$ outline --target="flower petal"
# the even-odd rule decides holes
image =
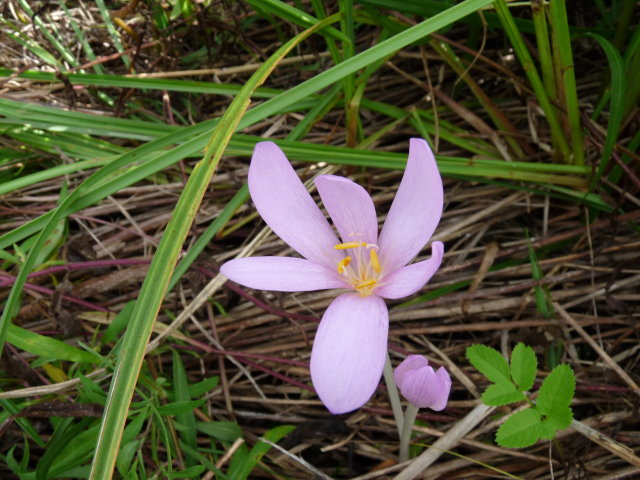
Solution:
[[[248,180],[251,197],[260,215],[279,237],[308,260],[334,268],[344,256],[333,248],[338,241],[332,228],[303,185],[281,149],[274,142],[259,142],[255,147],[249,170]]]
[[[330,215],[344,243],[357,241],[373,244],[377,243],[378,226],[375,208],[370,196],[363,187],[346,178],[332,175],[320,175],[314,181],[323,203]]]
[[[409,355],[395,368],[394,373],[394,378],[396,385],[401,386],[404,382],[405,377],[408,373],[421,368],[428,366],[428,362],[427,358],[421,355]]]
[[[400,387],[401,394],[412,404],[417,407],[422,408],[429,407],[439,399],[439,391],[436,387],[437,378],[433,368],[427,367],[422,368],[409,372],[405,375],[404,380]]]
[[[450,393],[452,382],[449,374],[446,369],[442,365],[436,372],[436,377],[438,378],[441,387],[440,392],[440,397],[430,408],[435,411],[439,411],[443,410],[446,406]]]
[[[434,156],[425,140],[419,139],[411,139],[408,160],[402,180],[381,232],[378,244],[380,248],[380,260],[383,270],[392,271],[405,265],[417,255],[430,238],[440,219],[443,208],[443,190],[441,177]]]
[[[390,274],[383,277],[379,286],[374,289],[374,294],[390,299],[396,299],[408,296],[416,292],[426,284],[440,267],[444,253],[444,246],[441,242],[437,241],[432,244],[432,256],[427,260],[410,265],[402,267]]]
[[[369,400],[379,383],[386,357],[388,329],[388,311],[384,302],[380,297],[374,296],[363,297],[355,293],[347,293],[337,297],[329,306],[322,319],[315,337],[311,357],[310,367],[313,384],[320,398],[329,410],[335,414],[345,413],[358,408]]]
[[[242,285],[255,289],[290,292],[319,290],[337,288],[348,288],[348,286],[336,271],[304,259],[289,257],[249,257],[235,259],[225,263],[221,268],[221,273],[231,280]]]
[[[449,395],[451,386],[451,381],[446,369],[442,367],[435,373],[432,367],[424,367],[407,373],[400,390],[403,396],[415,406],[420,408],[424,408],[428,407],[437,411],[444,409],[446,405]]]

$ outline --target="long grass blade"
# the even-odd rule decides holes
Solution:
[[[627,99],[626,94],[627,90],[623,59],[617,49],[608,41],[603,37],[596,34],[587,35],[597,41],[605,53],[609,62],[611,76],[610,99],[608,126],[599,166],[595,174],[592,179],[590,190],[594,188],[607,167],[618,137],[624,116],[624,112]]]
[[[555,0],[550,3],[550,20],[554,50],[554,59],[556,63],[556,81],[560,97],[563,101],[568,121],[569,134],[572,142],[572,150],[570,162],[579,165],[584,165],[584,154],[583,135],[577,96],[577,89],[570,34],[566,9],[565,0]]]
[[[563,157],[569,162],[571,155],[571,151],[563,132],[561,125],[554,108],[547,94],[546,90],[535,66],[533,59],[511,14],[504,0],[495,0],[494,5],[497,13],[503,25],[504,29],[525,72],[540,105],[548,122],[553,140],[560,150]]]
[[[228,108],[213,132],[207,146],[203,160],[195,167],[179,199],[150,267],[142,287],[123,340],[123,346],[117,362],[113,381],[110,388],[91,471],[89,478],[93,480],[111,479],[128,410],[153,324],[168,286],[175,264],[205,191],[233,133],[237,129],[243,114],[249,106],[252,92],[265,80],[277,65],[278,61],[288,54],[296,45],[316,31],[336,20],[334,16],[322,21],[298,35],[277,50],[252,76]]]

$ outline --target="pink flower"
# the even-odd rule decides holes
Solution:
[[[428,361],[425,357],[418,355],[410,355],[394,370],[394,379],[402,394],[412,405],[420,408],[424,408],[428,407],[436,411],[440,411],[445,408],[449,395],[451,387],[451,380],[449,375],[445,368],[441,366],[436,372],[432,367],[428,365]]]
[[[422,287],[439,268],[444,252],[442,242],[433,242],[431,259],[406,266],[426,244],[438,224],[443,208],[443,184],[433,155],[425,140],[412,139],[405,173],[380,235],[374,206],[370,197],[362,187],[343,177],[323,174],[315,179],[317,190],[340,236],[340,240],[303,185],[280,148],[272,142],[257,143],[252,157],[248,179],[251,197],[260,215],[276,234],[303,257],[257,257],[234,259],[224,264],[220,271],[228,278],[249,288],[290,292],[340,288],[350,290],[334,299],[323,316],[314,341],[310,364],[311,376],[318,395],[332,413],[345,413],[362,406],[373,394],[379,382],[386,357],[388,329],[388,310],[382,298],[396,299],[411,295]]]

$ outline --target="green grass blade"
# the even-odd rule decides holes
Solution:
[[[5,32],[6,35],[14,41],[30,51],[44,62],[57,69],[61,68],[56,59],[56,58],[43,48],[36,42],[30,39],[24,38],[18,33]],[[5,21],[0,16],[0,19],[4,25],[12,29],[16,27]]]
[[[568,161],[571,156],[571,151],[563,132],[561,125],[541,79],[535,66],[533,59],[511,14],[504,0],[495,0],[494,5],[497,13],[503,25],[504,29],[525,72],[540,105],[543,110],[551,131],[551,134],[563,157]]]
[[[553,67],[553,62],[551,50],[551,46],[549,42],[549,34],[547,24],[547,9],[543,0],[532,0],[532,14],[534,25],[543,83],[546,89],[549,98],[555,101],[557,96],[555,82]]]
[[[16,278],[6,302],[5,308],[0,319],[0,354],[4,343],[8,327],[14,314],[18,310],[21,292],[28,274],[34,267],[38,252],[41,251],[60,221],[73,212],[90,205],[94,198],[105,198],[99,196],[105,191],[98,188],[102,184],[121,168],[136,160],[139,156],[153,154],[157,150],[173,144],[186,137],[186,128],[175,133],[162,137],[128,153],[111,162],[92,175],[69,195],[64,200],[57,208],[38,218],[38,222],[30,222],[15,229],[0,238],[0,243],[4,243],[3,249],[16,242],[16,238],[24,237],[37,232],[41,228],[36,240]],[[179,155],[186,145],[190,147],[188,142],[171,150],[167,155]],[[123,185],[123,180],[116,178],[116,190]],[[200,124],[195,127],[203,128],[207,125]]]
[[[28,3],[24,0],[19,0],[20,5],[33,21],[39,31],[61,55],[66,62],[73,66],[77,66],[77,61],[73,55],[65,46],[60,43],[56,37],[42,21],[39,15],[35,15]],[[51,21],[52,26],[56,24]]]
[[[333,84],[345,76],[371,64],[376,61],[472,12],[489,4],[491,0],[467,0],[357,55],[250,110],[240,122],[240,128],[246,128],[277,112],[283,111],[315,92]],[[4,248],[41,229],[49,222],[54,222],[87,204],[90,198],[99,198],[95,186],[117,170],[134,161],[142,160],[164,148],[186,140],[192,139],[168,152],[161,154],[157,159],[158,164],[168,165],[186,155],[192,154],[202,148],[206,141],[206,132],[215,122],[208,121],[164,136],[126,154],[103,168],[83,183],[81,191],[75,190],[55,213],[50,212],[0,237],[0,248]],[[522,165],[513,165],[484,169],[479,161],[474,160],[473,165],[466,164],[460,166],[449,164],[448,159],[442,159],[441,166],[444,174],[461,174],[466,169],[465,175],[494,176],[513,179],[556,183],[554,175],[522,173]],[[354,151],[343,155],[348,164],[376,166],[384,168],[400,168],[404,165],[402,160],[376,162],[371,152],[362,152],[361,160],[353,159]],[[561,178],[564,185],[583,185],[583,181],[576,177]],[[0,341],[4,336],[3,330],[7,315],[5,311],[0,328]],[[335,149],[325,152],[327,161],[335,157]],[[129,184],[117,179],[112,181],[112,186]],[[537,165],[538,170],[544,172],[544,166]],[[20,277],[15,284],[20,285]],[[308,146],[315,149],[320,146]],[[106,193],[106,186],[101,192]]]
[[[577,90],[570,34],[566,9],[565,0],[555,0],[550,2],[550,20],[556,65],[556,80],[558,84],[558,88],[562,90],[560,97],[564,100],[572,144],[572,151],[571,164],[584,165],[584,153],[583,136],[577,94]]]
[[[289,21],[304,28],[310,28],[317,24],[320,20],[305,12],[297,8],[279,0],[247,0],[248,4],[261,10],[266,11],[272,14]],[[330,26],[325,28],[319,33],[344,42],[349,42],[348,38],[342,33],[335,28]]]
[[[121,42],[120,37],[111,19],[110,13],[103,0],[95,0],[101,14],[103,21],[112,40],[113,44],[118,52],[122,54],[121,58],[128,70],[130,67],[130,60],[128,55],[124,54],[124,48]]]
[[[107,401],[90,476],[90,480],[109,480],[112,475],[129,406],[135,387],[152,327],[167,289],[175,264],[205,191],[233,133],[238,127],[243,114],[249,106],[251,93],[265,80],[280,60],[305,38],[336,20],[336,16],[330,17],[298,35],[277,50],[252,76],[231,104],[212,133],[203,159],[194,169],[178,201],[171,219],[162,238],[143,284],[124,338]]]
[[[640,97],[640,28],[637,28],[629,42],[623,56],[625,65],[625,75],[628,80],[627,87],[627,98],[624,115],[625,117],[636,108],[638,100]]]
[[[618,22],[615,34],[614,43],[615,47],[622,51],[627,34],[628,36],[630,22],[634,16],[634,9],[637,5],[637,1],[633,0],[622,0],[622,5],[619,9],[619,12],[617,18]]]
[[[154,146],[164,145],[184,136],[183,130],[159,139],[124,155],[118,159],[122,166],[133,159],[147,159],[145,163],[128,170],[124,176],[113,178],[105,183],[103,169],[95,173],[97,180],[93,180],[81,191],[74,191],[59,208],[34,219],[0,236],[0,249],[7,248],[46,227],[48,223],[52,223],[91,205],[111,194],[175,163],[186,156],[203,148],[204,138],[197,137],[159,155],[148,157]],[[579,166],[517,162],[505,162],[496,160],[447,157],[438,156],[439,167],[443,175],[464,175],[469,178],[500,178],[569,186],[583,188],[587,186],[583,176],[589,173],[588,167]],[[278,141],[292,159],[314,162],[327,162],[338,164],[377,168],[396,169],[404,168],[406,158],[402,155],[389,152],[371,151],[285,141]],[[232,141],[229,148],[229,154],[249,156],[256,142],[261,140],[257,137],[237,136]]]
[[[597,41],[604,51],[608,59],[611,73],[610,104],[608,126],[601,158],[600,163],[591,183],[590,190],[592,190],[600,179],[608,164],[620,131],[624,115],[627,99],[627,91],[624,64],[622,57],[618,51],[608,40],[596,34],[591,34],[587,36]]]
[[[189,402],[192,400],[189,391],[187,373],[179,353],[173,350],[173,382],[174,400],[177,402]],[[187,410],[176,414],[176,420],[181,426],[178,433],[181,439],[185,444],[195,450],[197,446],[196,418],[192,409]],[[194,464],[190,456],[187,466],[191,466]]]
[[[526,157],[522,147],[518,142],[517,129],[484,91],[477,82],[474,81],[459,58],[447,44],[433,39],[430,44],[460,77],[469,87],[478,101],[483,107],[485,111],[499,130],[505,132],[503,139],[509,146],[518,160]]]
[[[246,183],[233,197],[227,204],[223,210],[217,215],[215,219],[200,236],[196,242],[191,247],[188,252],[182,259],[174,270],[172,277],[169,283],[169,290],[173,289],[182,276],[189,268],[218,232],[220,232],[232,217],[235,212],[249,199],[249,191]]]
[[[30,436],[39,448],[45,448],[45,441],[39,436],[38,432],[27,418],[19,415],[22,406],[19,408],[13,401],[6,399],[0,399],[0,405],[4,411],[0,415],[0,419],[3,423],[9,420],[9,415],[14,416],[14,420],[26,434]]]
[[[355,90],[355,73],[351,73],[343,78],[341,82],[343,86],[343,95],[345,106],[346,140],[346,144],[351,147],[355,146],[361,141],[362,129],[359,113],[359,103],[358,98],[354,98]],[[355,35],[353,13],[353,4],[352,0],[338,0],[338,8],[342,15],[340,24],[342,32],[348,40],[343,42],[342,55],[343,60],[348,59],[353,57],[355,53]]]
[[[490,4],[492,0],[466,0],[368,49],[352,57],[304,82],[250,110],[241,123],[241,127],[247,127],[293,105],[308,96],[323,88],[329,87],[338,81],[380,59],[394,53],[412,43],[420,40],[432,33]]]
[[[87,39],[85,34],[70,13],[64,2],[62,2],[61,7],[62,7],[73,30],[88,60],[92,62],[96,61],[97,58],[92,48],[90,43]],[[99,74],[105,74],[105,67],[100,63],[96,63],[93,67],[94,71]],[[107,101],[111,105],[113,105],[113,101],[103,92],[98,93],[101,98]]]
[[[15,325],[9,325],[7,336],[7,341],[16,347],[44,358],[62,360],[85,363],[96,363],[98,357],[53,338],[47,337],[30,331]]]
[[[335,40],[330,35],[325,36],[325,40],[327,43],[327,49],[328,49],[334,64],[340,63],[342,59],[340,52]],[[318,18],[325,19],[327,15],[324,4],[322,0],[311,0],[311,6],[315,12]]]
[[[313,125],[317,122],[336,105],[341,88],[340,85],[334,85],[326,94],[322,96],[315,105],[311,108],[300,122],[291,130],[287,136],[288,139],[297,140],[301,139],[309,132]]]
[[[118,88],[132,88],[162,90],[206,94],[226,95],[233,96],[239,92],[242,85],[224,84],[209,82],[159,78],[152,78],[99,74],[65,73],[65,77],[73,85],[79,85]],[[58,81],[54,73],[29,70],[24,72],[19,72],[15,70],[6,68],[0,68],[0,77],[7,77],[11,75],[39,82],[54,82]],[[255,98],[271,98],[279,94],[280,90],[264,87],[257,90]]]
[[[543,285],[536,285],[534,288],[534,292],[537,310],[542,316],[549,318],[553,310],[549,302],[548,296]],[[529,236],[527,231],[528,243],[528,252],[531,269],[532,278],[537,281],[543,280],[544,276],[539,263],[536,252],[531,243]]]

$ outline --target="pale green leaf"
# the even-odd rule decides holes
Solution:
[[[548,416],[552,415],[569,406],[573,397],[575,388],[575,379],[574,374],[570,366],[565,364],[561,364],[554,368],[553,370],[542,383],[536,403],[537,407],[541,414]]]
[[[139,447],[142,442],[141,440],[133,440],[126,443],[121,447],[117,457],[116,463],[116,467],[118,471],[123,478],[127,478],[133,461],[134,456]]]
[[[212,421],[210,422],[198,422],[196,425],[198,431],[224,442],[233,442],[238,438],[242,437],[242,429],[237,423],[230,421]]]
[[[532,388],[535,379],[537,367],[537,359],[535,353],[532,348],[527,346],[523,343],[518,343],[512,352],[511,359],[511,375],[513,380],[521,391],[526,391]]]
[[[174,349],[173,354],[173,375],[174,397],[176,401],[183,402],[190,402],[191,398],[189,390],[189,384],[185,367],[179,354]],[[176,415],[176,422],[181,424],[183,427],[180,431],[180,437],[183,442],[195,450],[197,445],[196,422],[195,415],[192,409],[180,413]],[[187,459],[188,463],[191,459]],[[192,466],[189,462],[188,466]]]
[[[168,416],[177,415],[191,411],[194,409],[199,407],[205,403],[205,398],[200,400],[190,401],[180,401],[172,402],[158,408],[157,410],[160,415],[164,415]]]
[[[525,396],[521,390],[520,392],[512,382],[502,381],[497,383],[490,385],[483,394],[481,399],[484,404],[491,406],[501,406],[525,400]]]
[[[126,427],[123,433],[122,440],[123,444],[127,443],[134,440],[141,432],[146,420],[148,419],[148,409],[144,409],[132,419],[128,422]]]
[[[607,170],[607,167],[612,156],[611,154],[615,146],[625,114],[629,100],[623,59],[616,47],[603,37],[589,31],[586,35],[596,40],[606,54],[610,69],[610,105],[609,114],[607,120],[607,132],[602,150],[601,159],[597,170],[591,181],[590,190],[594,189],[603,173]]]
[[[248,478],[258,461],[271,449],[271,445],[262,441],[258,441],[248,454],[240,454],[238,458],[234,458],[227,473],[228,478],[235,480]],[[276,443],[296,428],[292,425],[280,425],[266,432],[262,437],[271,442]]]
[[[92,363],[96,363],[98,359],[93,355],[87,352],[74,347],[56,339],[44,336],[30,331],[13,324],[9,324],[7,334],[7,341],[19,349],[32,353],[41,357],[75,362]]]
[[[205,471],[205,467],[201,465],[195,465],[197,466],[190,467],[173,473],[171,477],[175,479],[190,478],[201,478],[201,474]]]
[[[199,397],[212,390],[218,385],[219,381],[219,377],[214,376],[193,384],[189,384],[188,387],[189,393],[191,398]]]
[[[115,318],[109,325],[102,336],[102,343],[105,344],[114,341],[119,333],[125,330],[128,323],[135,304],[134,300],[126,303],[122,309]]]
[[[512,448],[524,448],[532,445],[539,439],[540,414],[536,409],[528,408],[514,414],[501,425],[496,435],[496,441],[500,446]]]
[[[491,381],[495,383],[506,381],[510,383],[510,374],[509,367],[506,361],[498,351],[490,347],[478,344],[467,348],[466,353],[467,358],[474,367],[483,374]]]

